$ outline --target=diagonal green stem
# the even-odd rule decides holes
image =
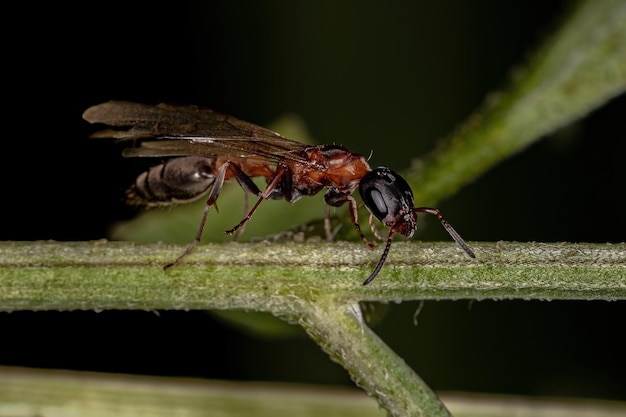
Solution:
[[[407,176],[418,201],[429,206],[452,195],[463,186],[512,155],[521,151],[534,142],[596,109],[626,90],[626,3],[621,0],[581,1],[571,12],[564,24],[548,39],[523,68],[516,68],[508,88],[488,96],[482,108],[476,112],[452,135],[424,159],[415,160]]]
[[[335,360],[350,372],[356,384],[364,389],[384,408],[393,416],[450,416],[448,410],[421,378],[414,372],[368,327],[360,320],[358,304],[349,305],[338,303],[332,298],[308,305],[306,313],[301,318],[300,323],[317,343]]]

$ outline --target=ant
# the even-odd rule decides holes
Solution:
[[[124,101],[110,101],[88,108],[82,116],[87,122],[127,128],[127,130],[107,130],[95,133],[92,137],[107,137],[125,141],[136,141],[139,145],[123,150],[124,157],[167,157],[168,159],[140,174],[127,193],[128,204],[151,206],[190,202],[208,194],[206,205],[194,240],[178,258],[163,267],[166,269],[179,264],[200,242],[211,207],[215,205],[225,181],[236,180],[245,192],[259,198],[239,223],[224,233],[230,235],[243,228],[264,199],[284,199],[292,204],[304,196],[311,196],[326,188],[324,200],[327,205],[325,217],[326,235],[331,238],[328,206],[337,207],[348,204],[350,218],[363,242],[370,247],[376,246],[366,238],[358,224],[357,203],[352,194],[358,187],[363,203],[370,213],[370,225],[376,237],[383,240],[374,225],[374,217],[389,228],[385,248],[374,270],[362,284],[367,285],[378,275],[385,262],[391,246],[393,235],[397,233],[411,238],[417,227],[417,213],[428,213],[437,216],[442,225],[468,256],[475,259],[475,254],[436,208],[414,207],[413,193],[408,184],[401,176],[386,167],[370,168],[366,158],[340,146],[330,145],[307,145],[286,138],[270,130],[203,107],[188,105],[159,104],[155,106]],[[264,177],[268,183],[261,191],[253,181],[252,177]]]

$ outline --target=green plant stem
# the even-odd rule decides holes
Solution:
[[[193,417],[220,416],[243,417],[289,417],[305,415],[336,417],[382,417],[386,413],[360,392],[343,388],[286,384],[216,381],[202,379],[153,377],[99,373],[4,367],[0,366],[0,415],[15,417],[50,416],[79,417],[169,417],[178,416]],[[523,417],[553,417],[557,416],[580,417],[613,417],[625,415],[626,403],[583,399],[532,399],[528,397],[449,393],[441,392],[441,397],[456,417],[508,417],[512,415]]]
[[[352,389],[330,388],[264,383],[241,383],[183,378],[169,378],[97,373],[0,367],[0,416],[7,417],[57,416],[70,417],[204,417],[208,416],[257,417],[290,417],[302,415],[313,415],[343,417],[381,417],[385,414],[361,392]]]
[[[373,397],[393,416],[425,416],[434,417],[450,415],[447,409],[421,378],[406,365],[360,318],[358,304],[349,305],[337,303],[329,298],[320,302],[309,304],[306,313],[302,315],[300,323],[318,344],[324,348],[331,357],[349,371],[357,385],[363,388]]]
[[[314,303],[319,299],[333,299],[343,306],[366,300],[376,301],[438,299],[595,299],[603,300],[626,299],[626,244],[516,243],[469,243],[478,256],[476,260],[469,259],[452,243],[396,242],[387,264],[375,281],[367,286],[360,285],[377,260],[380,248],[372,251],[360,243],[203,244],[180,265],[165,272],[160,267],[180,254],[185,245],[137,244],[118,242],[0,242],[0,310],[145,309],[248,309],[283,314],[300,313],[293,307],[295,299],[305,303]]]
[[[366,300],[473,299],[497,298],[626,300],[626,244],[470,243],[479,257],[470,261],[454,244],[398,243],[384,271],[369,287],[360,285],[378,255],[358,244],[203,244],[184,264],[164,272],[160,266],[179,254],[185,246],[156,244],[139,245],[119,242],[65,243],[57,242],[2,242],[0,248],[0,310],[148,309],[242,309],[269,312],[302,325],[334,359],[347,369],[358,384],[394,415],[448,415],[448,411],[418,376],[377,337],[359,318],[358,302]]]

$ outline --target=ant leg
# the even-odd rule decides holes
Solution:
[[[422,207],[413,209],[417,212],[422,212],[430,214],[437,216],[443,226],[450,235],[457,243],[466,253],[469,257],[474,258],[476,257],[473,251],[469,247],[458,233],[443,217],[440,211],[435,208]]]
[[[244,223],[237,231],[233,239],[234,241],[238,241],[245,231],[246,226]],[[244,193],[244,208],[243,213],[244,215],[248,212],[249,208],[249,195],[248,193]]]
[[[332,187],[327,190],[327,191],[324,197],[327,206],[339,207],[347,202],[349,203],[349,214],[353,224],[358,234],[365,244],[372,248],[376,246],[376,245],[367,239],[363,233],[358,222],[357,202],[351,194],[343,193],[339,192],[336,188]]]
[[[325,210],[324,221],[324,229],[326,236],[327,242],[332,242],[340,229],[341,229],[342,225],[340,224],[336,226],[334,230],[332,229],[331,216],[331,205],[326,204]]]
[[[206,203],[199,227],[194,240],[178,258],[174,262],[164,265],[162,269],[166,270],[173,266],[174,266],[181,262],[183,258],[190,254],[195,247],[201,240],[210,209],[216,202],[224,182],[226,171],[230,164],[229,162],[225,162],[219,169]]]
[[[346,199],[349,204],[349,211],[351,219],[355,227],[357,232],[365,244],[371,248],[376,247],[375,243],[372,242],[366,238],[362,231],[358,222],[357,204],[356,201],[352,195],[346,195]]]
[[[383,238],[380,234],[380,233],[375,224],[375,217],[371,214],[370,213],[369,220],[369,224],[372,232],[379,240],[383,240]]]
[[[330,242],[332,241],[334,236],[333,236],[331,227],[332,227],[330,219],[330,205],[326,204],[324,218],[324,228],[326,236],[327,241]]]
[[[235,164],[231,164],[230,170],[241,187],[244,191],[244,215],[248,213],[249,205],[249,194],[252,194],[256,196],[260,196],[261,192],[251,178],[242,171],[240,167]],[[234,239],[236,241],[242,236],[245,230],[245,224],[238,229]]]
[[[276,170],[272,178],[264,190],[264,191],[257,194],[259,198],[255,204],[252,208],[235,227],[226,231],[225,230],[225,234],[231,235],[243,226],[252,216],[260,204],[263,200],[269,198],[275,188],[276,189],[287,169],[283,166],[279,165]]]
[[[231,164],[229,168],[234,177],[245,192],[256,196],[260,196],[261,192],[257,186],[249,176],[243,172],[239,166],[235,164]]]

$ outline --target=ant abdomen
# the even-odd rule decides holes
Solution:
[[[128,203],[133,205],[154,206],[188,202],[199,198],[206,193],[214,181],[215,177],[213,167],[215,161],[211,158],[196,156],[188,156],[170,159],[158,165],[152,167],[138,176],[134,184],[126,193]]]

